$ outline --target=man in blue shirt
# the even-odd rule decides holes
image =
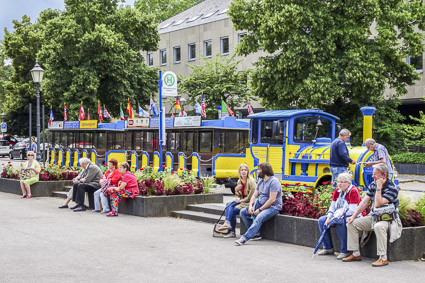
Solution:
[[[357,163],[350,158],[349,154],[348,149],[345,143],[347,142],[351,135],[350,131],[346,129],[342,129],[339,134],[339,137],[334,140],[331,145],[330,152],[330,170],[332,174],[332,182],[334,185],[340,173],[347,172],[348,165]]]
[[[271,165],[268,163],[262,163],[258,165],[257,171],[259,179],[261,179],[257,185],[256,190],[251,198],[249,206],[241,210],[240,217],[248,229],[246,233],[239,238],[241,239],[235,240],[236,244],[240,246],[245,244],[249,240],[260,240],[261,238],[259,231],[264,222],[270,219],[281,211],[282,207],[282,187],[280,182],[274,175]]]
[[[392,180],[393,178],[393,171],[391,163],[387,149],[382,145],[378,143],[376,143],[374,139],[370,138],[365,140],[365,145],[369,150],[374,152],[374,161],[367,162],[365,165],[366,169],[376,164],[382,163],[386,165],[388,167],[389,171],[388,175],[388,179]]]

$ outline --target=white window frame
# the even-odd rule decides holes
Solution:
[[[181,46],[176,46],[174,47],[173,48],[173,54],[174,64],[178,64],[181,63]],[[177,56],[176,51],[178,49],[180,53],[180,57],[178,61],[177,59]]]
[[[243,37],[247,35],[247,32],[243,32],[245,33],[239,33],[238,36],[238,43],[241,43]]]
[[[207,58],[211,58],[212,56],[212,41],[211,39],[209,40],[205,40],[203,45],[204,49],[204,57]],[[207,52],[207,45],[208,43],[211,47],[211,54],[208,55]]]
[[[188,44],[188,61],[195,61],[196,59],[196,43],[192,43]],[[195,49],[195,57],[192,58],[191,55],[191,49],[192,45]]]
[[[166,49],[161,49],[159,54],[160,60],[160,65],[162,66],[167,64],[167,53]],[[164,53],[165,51],[165,62],[163,61]]]
[[[224,36],[226,37],[221,37],[220,40],[220,53],[223,55],[228,55],[230,52],[230,41],[228,36]],[[227,38],[228,50],[227,52],[224,52],[224,40],[226,40]]]
[[[420,56],[422,59],[422,69],[415,69],[415,72],[422,74],[423,72],[423,54],[420,55]],[[411,65],[411,58],[412,58],[411,56],[407,56],[406,60],[409,65]],[[419,57],[418,55],[417,57]]]
[[[148,52],[147,55],[147,64],[150,68],[151,67],[154,65],[153,55],[153,52]],[[152,65],[151,63],[152,60]]]

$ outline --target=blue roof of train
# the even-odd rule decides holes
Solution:
[[[226,128],[245,129],[249,129],[249,119],[236,119],[235,117],[227,116],[229,117],[225,117],[220,120],[202,120],[202,122],[201,126],[204,127],[213,127]]]
[[[253,114],[248,116],[248,118],[267,118],[271,119],[278,118],[287,118],[299,115],[310,114],[319,114],[323,116],[327,116],[336,120],[340,120],[339,119],[338,117],[318,109],[295,109],[293,110],[272,110]]]

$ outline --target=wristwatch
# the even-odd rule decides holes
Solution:
[[[262,212],[261,208],[257,209],[261,212]]]

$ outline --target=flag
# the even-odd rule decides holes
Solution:
[[[195,113],[197,114],[201,114],[201,106],[196,100],[195,105]]]
[[[181,116],[183,116],[183,110],[181,105],[180,102],[179,98],[177,96],[176,100],[176,104],[175,108],[180,110]]]
[[[171,116],[171,118],[174,118],[174,113],[172,113]]]
[[[202,93],[201,104],[201,117],[202,115],[205,119],[206,117],[206,107],[203,95]]]
[[[104,104],[104,110],[103,117],[106,119],[110,119],[111,117]]]
[[[154,117],[157,118],[158,116],[158,111],[156,107],[153,99],[151,97],[150,100],[150,110],[154,111],[153,112]]]
[[[81,105],[80,109],[79,118],[80,122],[82,120],[84,120],[85,116],[85,114],[83,104],[81,100]]]
[[[248,113],[248,115],[253,115],[254,113],[254,112],[251,105],[249,101],[247,101]]]
[[[120,103],[120,120],[125,120],[125,118],[122,108],[122,103]]]
[[[142,107],[141,108],[139,104],[138,106],[139,112],[139,116],[142,117],[150,117],[150,116],[149,112],[145,111]]]
[[[67,120],[67,110],[65,102],[64,104],[64,122],[68,121]]]
[[[103,121],[102,108],[101,110],[100,100],[98,100],[98,111],[99,121],[100,123]]]
[[[130,103],[129,98],[128,99],[128,103],[126,111],[129,115],[129,118],[134,119],[135,117],[134,118],[134,113]]]
[[[87,120],[92,120],[90,118],[89,107],[88,109]]]
[[[50,113],[49,124],[47,125],[51,126],[54,119],[53,113],[52,109],[50,109]]]
[[[230,108],[224,101],[225,100],[222,100],[221,111],[223,112],[227,112],[233,117],[234,117],[234,113],[233,112]]]

